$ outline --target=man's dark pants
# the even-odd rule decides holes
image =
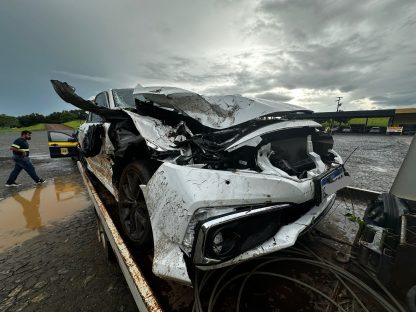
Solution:
[[[10,184],[14,183],[21,170],[25,170],[35,182],[38,182],[40,179],[37,175],[34,167],[29,157],[25,156],[13,155],[13,158],[15,162],[15,166],[8,179],[6,183]]]

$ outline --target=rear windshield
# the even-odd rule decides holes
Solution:
[[[114,102],[116,107],[122,107],[120,108],[129,107],[135,107],[135,102],[133,96],[133,88],[130,88],[126,89],[114,89],[112,90]]]

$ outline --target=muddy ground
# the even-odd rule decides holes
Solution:
[[[46,132],[33,132],[30,147],[34,165],[39,176],[47,180],[47,184],[34,188],[33,182],[27,174],[22,172],[17,180],[23,185],[18,188],[5,188],[4,183],[14,163],[8,159],[10,141],[15,137],[16,133],[0,133],[0,156],[4,156],[0,161],[0,206],[8,200],[13,200],[18,194],[30,201],[34,193],[41,188],[41,207],[44,192],[43,188],[53,187],[56,192],[55,196],[71,194],[67,189],[60,192],[61,185],[78,186],[82,191],[77,195],[79,207],[72,215],[62,215],[61,219],[51,222],[47,222],[40,207],[41,226],[24,231],[20,229],[8,233],[9,238],[1,237],[0,240],[21,240],[21,236],[32,233],[34,237],[25,241],[19,245],[0,251],[0,311],[137,311],[134,302],[118,266],[107,263],[106,256],[96,237],[96,224],[94,212],[74,161],[70,159],[49,159],[48,154]],[[17,203],[17,218],[23,218],[24,209]],[[54,205],[51,209],[56,210],[60,207]],[[24,192],[30,192],[29,197]]]
[[[51,222],[46,222],[36,229],[36,235],[18,245],[9,247],[0,252],[0,311],[136,311],[135,305],[120,271],[117,266],[107,264],[106,257],[96,238],[96,226],[93,208],[88,204],[80,206],[73,214]],[[347,164],[347,168],[353,177],[355,186],[381,191],[387,191],[391,184],[411,141],[411,137],[366,136],[348,134],[335,136],[335,148],[345,159],[356,146],[361,146],[351,157]],[[82,188],[83,186],[73,161],[68,159],[48,159],[46,132],[33,132],[31,144],[31,155],[39,175],[48,180],[47,186],[55,185],[63,179]],[[17,134],[0,133],[0,179],[3,184],[13,166],[12,161],[8,160],[9,154],[8,147]],[[343,216],[345,211],[352,208],[349,204],[339,200],[331,216],[337,216],[338,220],[331,224],[323,224],[323,228],[329,231],[334,231],[343,226],[342,232],[348,234],[353,227]],[[26,174],[22,173],[18,180],[23,184],[19,189],[6,189],[0,183],[0,205],[20,193],[36,191],[31,180]],[[88,200],[87,194],[83,191],[76,194]],[[21,235],[17,231],[9,235]],[[17,214],[23,214],[19,209]]]
[[[96,222],[92,209],[85,209],[76,213],[71,217],[43,228],[38,236],[25,242],[21,246],[10,249],[0,255],[0,311],[136,311],[135,304],[119,268],[114,265],[108,265],[105,255],[96,238]]]

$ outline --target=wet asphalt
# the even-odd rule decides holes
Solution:
[[[48,180],[46,185],[56,189],[56,184],[62,182],[77,185],[80,191],[76,194],[85,202],[69,214],[51,220],[45,219],[41,226],[36,228],[37,234],[0,251],[0,311],[132,311],[136,311],[134,302],[121,273],[117,266],[108,264],[104,253],[96,237],[96,228],[94,212],[88,198],[74,162],[69,159],[49,159],[48,154],[46,131],[33,132],[30,144],[32,160],[39,176]],[[335,134],[335,149],[345,160],[358,145],[359,147],[349,159],[346,166],[354,181],[354,186],[380,191],[388,191],[391,185],[410,144],[412,136],[394,136],[343,134]],[[356,209],[358,215],[362,214],[364,206],[353,205],[339,199],[330,215],[336,221],[321,225],[322,230],[337,231],[350,237],[355,227],[344,216],[346,212]],[[0,133],[0,182],[4,183],[13,166],[8,148],[18,133]],[[0,183],[0,204],[21,193],[26,198],[36,190],[29,176],[22,171],[18,180],[23,185],[18,188],[6,188]],[[21,210],[16,214],[23,214]]]

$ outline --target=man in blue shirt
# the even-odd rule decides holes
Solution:
[[[21,132],[21,137],[14,141],[10,148],[13,153],[13,159],[15,162],[15,166],[8,179],[5,186],[9,187],[22,185],[21,184],[16,183],[16,179],[19,174],[21,170],[25,170],[35,182],[35,183],[40,184],[46,182],[37,175],[34,167],[29,157],[29,145],[27,141],[31,139],[31,132],[26,130]]]

